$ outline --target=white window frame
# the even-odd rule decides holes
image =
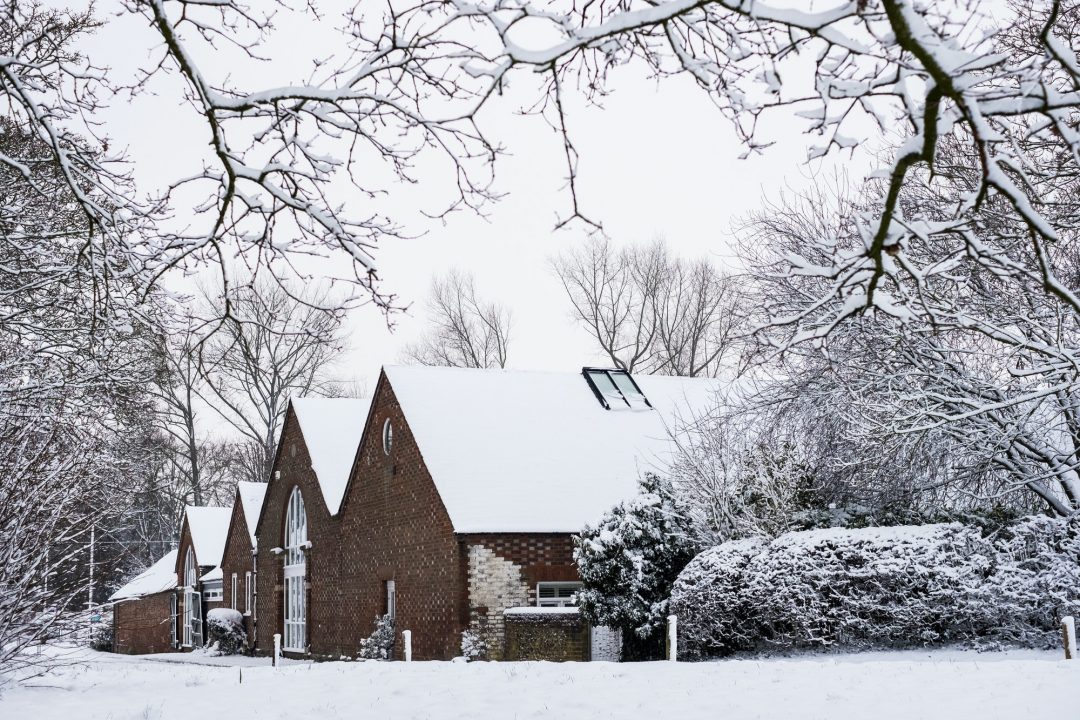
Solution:
[[[394,579],[385,580],[386,602],[387,614],[393,622],[396,618],[396,584]]]
[[[202,595],[191,587],[185,587],[183,635],[183,647],[187,648],[198,647],[202,645]]]
[[[390,418],[386,418],[383,425],[381,439],[382,437],[382,447],[385,455],[390,455],[393,445],[393,427]]]
[[[179,643],[177,623],[178,619],[178,596],[175,591],[170,594],[170,646],[174,648],[178,647]]]
[[[230,607],[234,610],[238,610],[238,576],[235,572],[231,574],[231,603]]]
[[[246,615],[250,615],[252,608],[252,571],[245,571],[245,602],[244,606]]]
[[[283,573],[283,650],[295,652],[306,652],[306,550],[308,546],[306,513],[302,495],[298,487],[294,487],[290,496],[286,515],[283,560],[284,564]]]
[[[223,581],[212,580],[203,583],[203,597],[208,602],[224,602],[224,586]]]
[[[559,581],[543,581],[536,584],[536,607],[572,607],[576,605],[573,601],[573,597],[559,597],[556,591],[556,598],[541,598],[541,588],[552,588],[557,591],[561,589],[572,589],[575,593],[581,590],[583,586],[582,582]]]
[[[583,374],[597,398],[607,410],[647,410],[652,408],[651,404],[629,372],[619,369],[591,368],[583,368]]]

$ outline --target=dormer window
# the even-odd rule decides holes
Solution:
[[[595,395],[604,407],[609,410],[630,409],[641,410],[650,409],[651,405],[629,373],[625,370],[615,369],[583,368],[583,373]]]

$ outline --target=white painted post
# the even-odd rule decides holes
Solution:
[[[1077,654],[1075,624],[1073,616],[1065,616],[1061,622],[1062,634],[1065,656],[1066,659],[1077,659]]]
[[[281,651],[281,634],[274,634],[273,637],[274,643],[272,665],[276,667],[278,665]]]
[[[667,619],[668,660],[672,662],[677,662],[677,617],[674,615],[669,615]]]
[[[403,630],[404,658],[406,662],[412,662],[412,641],[411,643],[412,635],[411,630]]]

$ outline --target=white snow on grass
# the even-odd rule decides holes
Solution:
[[[333,516],[339,513],[369,411],[371,398],[360,399],[344,398],[296,398],[291,401],[327,508]]]
[[[560,718],[587,719],[646,717],[721,720],[761,718],[912,720],[925,717],[947,720],[1058,720],[1075,714],[1076,689],[1080,686],[1080,661],[1062,661],[1059,653],[985,653],[940,651],[816,656],[771,660],[735,660],[705,663],[553,663],[338,662],[268,667],[266,658],[215,658],[219,663],[236,662],[244,667],[216,667],[194,664],[207,659],[175,654],[176,662],[161,663],[162,656],[129,657],[95,653],[84,666],[66,668],[0,695],[0,717],[102,720],[188,720],[202,717],[341,720],[368,717],[485,720]]]

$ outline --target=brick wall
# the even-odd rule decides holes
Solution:
[[[501,533],[459,535],[460,541],[468,558],[467,575],[469,628],[483,639],[487,647],[489,659],[502,659],[506,656],[504,614],[507,608],[536,605],[536,586],[539,581],[578,581],[579,576],[573,561],[573,543],[570,534]]]
[[[245,607],[247,574],[251,573],[252,590],[254,591],[254,572],[251,541],[240,497],[238,492],[234,498],[231,520],[222,561],[224,584],[224,595],[221,607],[234,608],[244,614],[245,625],[248,635],[249,648],[254,641],[253,630],[253,614]],[[232,577],[235,572],[237,579],[237,596],[234,603],[232,591]]]
[[[588,624],[579,612],[537,613],[512,613],[505,614],[506,640],[505,660],[589,661],[590,633]]]
[[[284,526],[288,500],[294,487],[299,487],[305,504],[309,540],[312,546],[307,555],[307,636],[311,655],[319,657],[336,657],[340,654],[337,633],[343,611],[338,602],[337,584],[338,552],[338,521],[330,515],[311,465],[310,457],[294,412],[290,409],[285,420],[274,467],[281,477],[271,481],[267,488],[257,531],[258,546],[256,590],[258,598],[256,632],[257,649],[260,654],[272,653],[274,633],[283,633],[283,556],[272,553],[272,549],[284,546]]]
[[[114,651],[119,653],[138,654],[168,652],[172,650],[171,603],[172,590],[118,603],[113,609]]]
[[[375,616],[385,611],[385,581],[395,580],[397,605],[395,657],[401,657],[401,630],[410,629],[413,635],[413,658],[418,659],[447,659],[460,655],[460,640],[466,621],[465,602],[464,559],[448,515],[437,492],[390,385],[382,375],[378,384],[342,514],[342,535],[339,548],[342,609],[340,635],[342,654],[355,656],[360,640],[372,633]],[[393,428],[393,443],[389,455],[382,448],[382,428],[388,418]]]

